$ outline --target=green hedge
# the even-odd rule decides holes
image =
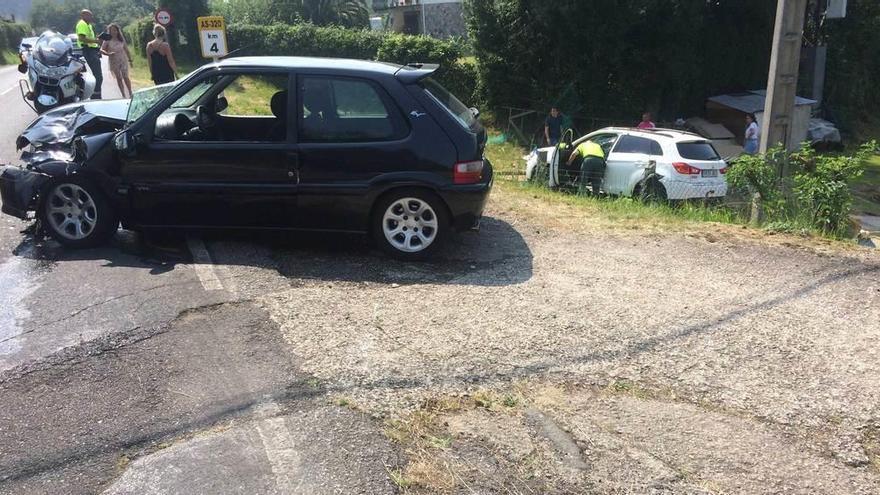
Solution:
[[[425,36],[417,36],[333,27],[320,27],[309,24],[269,26],[249,25],[231,25],[226,29],[230,51],[237,50],[239,55],[278,55],[331,57],[376,60],[401,64],[417,62],[440,64],[441,68],[437,74],[438,79],[451,91],[468,104],[474,104],[478,100],[475,64],[462,58],[466,48],[460,41],[441,40]]]
[[[461,42],[441,40],[424,36],[415,36],[336,27],[320,27],[305,23],[293,25],[278,24],[270,26],[234,24],[227,27],[227,38],[230,52],[236,50],[235,55],[247,56],[266,55],[311,56],[377,60],[401,64],[416,62],[441,64],[437,77],[447,88],[468,104],[475,104],[476,72],[475,64],[461,59],[466,49]],[[126,34],[142,53],[147,42],[152,39],[152,21],[146,18],[129,25],[125,29]]]
[[[154,22],[151,17],[146,17],[131,23],[123,28],[124,35],[130,46],[132,45],[142,56],[146,56],[145,50],[147,43],[153,39],[152,32]]]
[[[17,52],[22,38],[30,36],[30,27],[25,24],[0,21],[0,50],[12,50]]]

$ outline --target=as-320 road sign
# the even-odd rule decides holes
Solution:
[[[202,56],[208,58],[214,58],[226,56],[228,52],[226,40],[225,25],[224,18],[219,16],[206,16],[197,18],[198,27]]]

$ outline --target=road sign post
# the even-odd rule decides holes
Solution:
[[[225,28],[225,22],[223,17],[219,16],[206,16],[197,18],[197,23],[199,35],[202,57],[209,58],[216,60],[227,55],[228,51]]]

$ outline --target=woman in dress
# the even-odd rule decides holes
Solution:
[[[744,142],[744,152],[747,154],[757,154],[759,149],[759,140],[760,130],[756,121],[756,117],[752,112],[746,115],[746,122],[747,126],[745,131]]]
[[[154,39],[147,44],[146,49],[146,53],[150,66],[151,75],[153,82],[157,85],[175,81],[176,64],[170,46],[165,39],[166,33],[164,28],[157,24],[153,29]]]
[[[132,63],[132,58],[126,42],[120,28],[117,24],[113,23],[108,26],[107,31],[110,35],[110,39],[104,41],[101,48],[101,52],[108,57],[110,70],[117,82],[122,97],[126,99],[126,88],[127,90],[129,99],[132,95],[132,87],[129,75],[129,68]]]

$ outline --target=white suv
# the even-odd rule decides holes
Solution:
[[[574,141],[571,148],[563,149],[552,147],[537,149],[526,157],[526,175],[528,180],[547,180],[548,186],[555,187],[577,183],[577,172],[567,171],[564,166],[572,149],[586,140],[598,143],[605,152],[607,165],[602,186],[604,193],[625,196],[637,195],[648,186],[646,178],[662,197],[672,200],[724,197],[728,191],[725,177],[727,164],[722,159],[709,141],[699,135],[676,130],[662,129],[642,130],[638,129],[609,127],[593,132]],[[652,165],[655,172],[650,176]]]

